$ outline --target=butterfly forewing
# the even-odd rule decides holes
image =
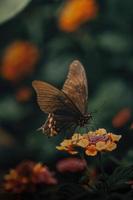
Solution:
[[[85,114],[87,106],[88,92],[88,87],[86,75],[84,68],[80,62],[76,60],[75,62],[74,60],[70,66],[69,72],[67,78],[65,82],[62,90],[72,101],[75,104],[82,114]]]
[[[64,93],[53,86],[47,83],[40,81],[33,81],[32,84],[37,94],[37,101],[41,110],[46,113],[50,113],[57,112],[61,113],[59,114],[67,112],[69,114],[76,114],[76,109],[72,104],[71,102]]]

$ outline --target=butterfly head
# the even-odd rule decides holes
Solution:
[[[81,128],[82,127],[87,124],[88,124],[89,121],[92,117],[93,116],[89,113],[88,113],[84,115],[79,119],[78,124]]]

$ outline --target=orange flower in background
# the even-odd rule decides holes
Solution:
[[[27,87],[23,87],[19,89],[16,93],[16,100],[20,102],[26,102],[30,100],[32,95],[32,91],[31,88]]]
[[[58,171],[62,173],[65,172],[77,172],[82,171],[86,168],[87,164],[85,160],[77,158],[66,158],[61,160],[57,163],[56,167]]]
[[[36,46],[35,46],[29,42],[25,41],[15,41],[15,42],[9,45],[5,50],[2,60],[1,73],[2,77],[9,81],[16,82],[21,80],[25,78],[26,76],[31,74],[34,70],[39,57],[39,52]]]
[[[78,29],[80,25],[88,21],[93,18],[95,18],[97,13],[98,7],[95,0],[67,0],[67,1],[64,6],[64,7],[61,12],[59,18],[59,28],[64,31],[68,32],[72,32]]]
[[[16,193],[20,193],[28,191],[35,191],[38,184],[50,185],[57,184],[57,180],[54,178],[53,174],[49,171],[48,167],[43,165],[40,163],[35,163],[31,161],[26,161],[28,162],[23,162],[18,165],[15,169],[10,170],[9,174],[5,175],[4,180],[4,184],[3,186],[5,191]]]
[[[99,129],[95,131],[91,131],[86,134],[81,135],[76,133],[76,134],[73,135],[71,139],[67,140],[69,141],[69,144],[63,141],[61,144],[61,146],[57,147],[58,150],[62,150],[66,151],[71,154],[74,152],[78,153],[75,149],[76,147],[80,147],[84,150],[86,155],[90,156],[94,156],[97,155],[98,152],[107,151],[112,151],[117,148],[117,142],[120,140],[121,136],[122,135],[118,135],[111,133],[106,133],[108,132],[104,129]],[[72,151],[69,150],[70,146],[72,150]],[[75,139],[76,137],[77,139],[77,140]]]
[[[124,108],[118,112],[114,117],[112,121],[112,123],[115,128],[119,128],[123,126],[128,122],[131,117],[131,109],[129,108]]]

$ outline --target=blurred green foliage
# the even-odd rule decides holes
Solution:
[[[92,125],[90,121],[90,128],[98,128],[103,127],[112,132],[114,131],[128,136],[128,140],[124,135],[124,140],[119,147],[119,157],[123,156],[123,152],[127,154],[128,149],[122,148],[125,142],[129,142],[127,146],[130,150],[132,145],[130,141],[133,139],[132,134],[129,134],[129,127],[133,119],[132,116],[128,123],[123,126],[125,127],[115,128],[112,125],[112,119],[122,108],[129,107],[132,111],[133,105],[133,92],[132,88],[133,80],[133,28],[132,24],[133,18],[133,1],[129,0],[125,1],[117,0],[98,0],[97,2],[99,9],[96,19],[89,21],[81,26],[75,32],[69,33],[61,31],[58,25],[59,14],[64,4],[67,0],[62,1],[60,0],[47,1],[41,0],[32,0],[25,9],[21,9],[25,6],[20,4],[23,2],[27,5],[28,1],[16,1],[16,10],[7,10],[12,8],[11,1],[3,1],[3,5],[0,9],[3,9],[0,15],[0,39],[0,46],[1,60],[5,49],[11,43],[17,40],[21,40],[28,41],[34,44],[39,49],[40,58],[33,73],[25,78],[17,84],[9,82],[1,76],[0,81],[0,90],[1,94],[0,101],[0,124],[1,128],[9,133],[17,141],[11,146],[0,146],[0,161],[1,167],[5,167],[11,166],[23,159],[30,159],[39,160],[47,162],[52,162],[57,158],[64,155],[55,151],[55,147],[64,136],[63,134],[50,139],[35,130],[45,122],[46,115],[41,112],[36,102],[35,93],[28,102],[18,102],[15,96],[20,87],[25,86],[31,87],[32,80],[41,80],[46,81],[60,88],[61,88],[67,75],[69,64],[75,59],[80,60],[85,67],[87,73],[88,81],[89,94],[88,111],[94,113]],[[132,150],[128,156],[131,159]],[[9,13],[13,11],[13,14],[9,15]]]

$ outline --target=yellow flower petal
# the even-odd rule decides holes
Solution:
[[[112,140],[117,142],[121,139],[122,135],[117,135],[112,133],[108,133],[110,136]]]
[[[67,150],[67,148],[63,146],[56,146],[56,149],[59,150]]]
[[[106,150],[111,151],[112,151],[117,148],[117,144],[113,142],[107,142],[106,146]]]
[[[70,146],[72,144],[72,140],[70,139],[65,139],[61,144],[61,146]]]
[[[102,135],[107,134],[107,133],[106,129],[102,128],[101,128],[95,131],[96,136],[97,135]]]
[[[86,139],[82,139],[76,144],[79,146],[85,148],[89,145],[89,141]]]
[[[96,143],[96,149],[99,151],[105,150],[106,148],[106,143],[104,141],[100,141]]]

